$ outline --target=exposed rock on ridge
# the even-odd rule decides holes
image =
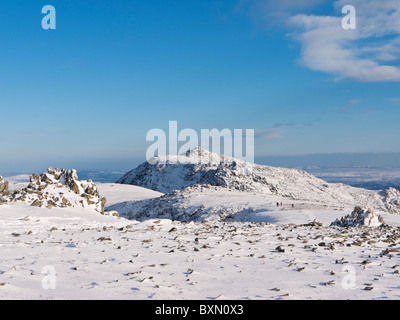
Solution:
[[[77,207],[90,208],[102,214],[105,213],[106,198],[100,196],[97,186],[91,180],[85,181],[86,180],[79,181],[76,170],[54,169],[50,167],[48,170],[40,175],[36,174],[31,174],[29,184],[24,188],[16,190],[5,198],[6,202],[24,201],[32,206],[51,208],[54,207]]]

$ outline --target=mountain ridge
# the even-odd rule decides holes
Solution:
[[[216,154],[200,148],[197,148],[178,156],[158,156],[153,158],[151,162],[143,163],[123,176],[117,183],[137,185],[149,189],[168,194],[198,185],[208,185],[237,191],[250,192],[262,195],[273,196],[293,200],[310,201],[332,206],[342,205],[347,206],[359,206],[392,213],[400,213],[400,192],[393,188],[377,191],[353,187],[340,183],[329,183],[312,175],[304,170],[275,167],[248,163],[241,160]]]

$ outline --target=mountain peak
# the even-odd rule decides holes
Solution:
[[[197,148],[190,149],[178,155],[158,155],[151,158],[147,162],[152,165],[167,164],[171,165],[176,164],[198,164],[212,166],[217,166],[222,163],[242,162],[244,161],[222,154],[216,153],[200,147],[195,147]]]

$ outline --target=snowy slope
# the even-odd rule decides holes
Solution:
[[[137,186],[131,185],[124,185],[113,183],[96,183],[97,186],[100,192],[107,200],[107,207],[120,203],[128,201],[141,201],[141,200],[157,198],[163,195],[162,193],[148,189]]]
[[[278,224],[294,223],[299,224],[306,224],[316,219],[329,226],[334,220],[351,213],[355,206],[333,205],[329,206],[318,202],[295,200],[288,200],[281,197],[241,191],[207,185],[196,185],[169,193],[156,198],[152,198],[139,201],[129,201],[118,203],[108,206],[106,210],[116,210],[122,217],[141,221],[158,218],[176,220],[185,222],[190,221],[221,221],[264,222]],[[386,212],[380,211],[381,215]]]

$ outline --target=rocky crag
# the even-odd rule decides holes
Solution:
[[[355,208],[351,214],[345,216],[340,219],[336,219],[331,225],[332,226],[347,227],[345,228],[352,227],[377,227],[385,224],[383,218],[378,214],[374,213],[371,209],[367,209],[359,207],[355,207]]]
[[[48,170],[40,175],[36,174],[31,174],[29,183],[26,187],[13,191],[11,194],[8,190],[8,184],[2,179],[0,179],[0,194],[3,202],[24,202],[36,207],[44,207],[50,209],[54,207],[64,208],[71,207],[77,207],[88,208],[105,215],[105,210],[106,198],[100,196],[99,191],[95,183],[90,180],[79,180],[76,170],[54,169],[50,167]]]

